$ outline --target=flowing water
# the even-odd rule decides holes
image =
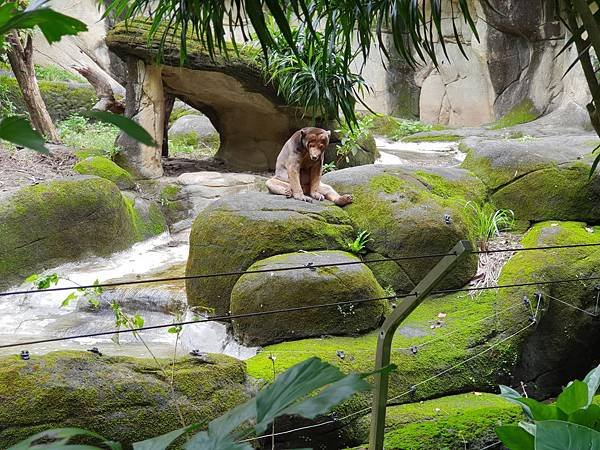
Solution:
[[[186,309],[185,285],[181,280],[157,284],[139,284],[107,289],[99,296],[100,306],[94,309],[84,297],[71,301],[67,306],[61,306],[70,291],[54,292],[39,291],[31,294],[3,297],[0,302],[0,344],[19,343],[50,338],[110,331],[115,329],[115,317],[109,303],[117,301],[128,315],[140,314],[147,325],[171,323],[176,320],[190,320],[194,316]],[[134,245],[129,249],[106,258],[92,257],[59,266],[43,273],[55,273],[61,278],[57,287],[93,284],[97,279],[100,283],[183,276],[189,248],[189,227],[172,237],[167,233]],[[148,346],[156,357],[172,356],[177,336],[164,328],[141,332],[138,338],[130,333],[119,334],[118,344],[112,335],[84,338],[0,349],[0,355],[15,354],[27,349],[30,353],[42,353],[62,349],[88,350],[96,347],[102,354],[150,357]],[[397,164],[426,167],[458,165],[464,158],[456,143],[413,143],[391,142],[377,139],[381,155],[378,164]],[[224,353],[242,359],[250,358],[258,349],[244,347],[238,344],[229,336],[225,325],[213,322],[183,326],[177,348],[179,354],[192,351]],[[27,290],[33,288],[29,282],[10,290]]]

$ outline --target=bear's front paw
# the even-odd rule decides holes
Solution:
[[[320,193],[318,192],[314,192],[309,195],[314,199],[318,201],[322,201],[326,198]]]
[[[344,206],[353,202],[353,197],[348,194],[344,194],[342,195],[336,199],[334,203],[338,206]]]
[[[310,203],[312,203],[312,198],[307,196],[303,194],[296,194],[292,196],[294,199]]]

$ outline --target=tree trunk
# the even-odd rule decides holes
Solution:
[[[36,130],[46,137],[50,142],[59,143],[60,139],[41,95],[35,74],[33,60],[33,52],[32,37],[28,35],[24,46],[19,36],[14,31],[9,34],[8,39],[10,46],[8,53],[8,58],[13,72],[18,83],[33,126]]]

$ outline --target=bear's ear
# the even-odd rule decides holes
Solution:
[[[330,138],[331,136],[331,130],[327,130],[326,133],[327,137]]]
[[[305,133],[304,129],[301,129],[300,132],[301,139],[303,139],[305,135]]]

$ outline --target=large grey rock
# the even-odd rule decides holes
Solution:
[[[171,137],[183,134],[193,134],[199,137],[209,136],[217,133],[217,131],[212,124],[210,120],[205,115],[189,114],[179,118],[173,123],[169,129],[169,136]]]
[[[245,270],[256,261],[281,253],[304,251],[344,249],[354,238],[354,231],[350,219],[344,210],[328,202],[311,204],[266,193],[249,193],[220,198],[195,218],[190,237],[190,251],[186,271],[187,276]],[[186,284],[189,305],[213,308],[218,315],[230,311],[230,294],[239,276],[231,276],[189,279]]]
[[[233,315],[356,300],[385,297],[385,293],[367,266],[362,263],[342,266],[248,274],[242,276],[234,286],[231,296],[231,311]],[[356,335],[374,328],[380,323],[385,311],[385,301],[344,305],[322,309],[310,309],[288,313],[238,319],[233,322],[234,336],[245,345],[260,346],[277,342],[325,335]],[[359,263],[360,259],[349,253],[338,251],[318,251],[316,252],[280,254],[254,263],[248,270],[261,270],[278,269],[310,265]]]

